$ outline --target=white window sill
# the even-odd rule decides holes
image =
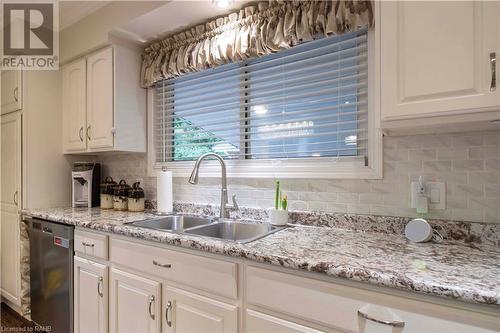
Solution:
[[[330,179],[334,178],[349,179],[378,179],[382,178],[382,169],[380,166],[372,167],[365,166],[364,158],[311,158],[296,160],[297,159],[279,160],[230,160],[226,161],[227,171],[227,176],[234,178],[315,178]],[[172,162],[154,166],[153,174],[164,166],[168,170],[173,172],[173,177],[189,177],[193,169],[194,161],[189,161],[185,162]],[[219,162],[211,160],[205,160],[200,168],[200,177],[221,177],[221,172]]]

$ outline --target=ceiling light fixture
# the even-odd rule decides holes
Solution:
[[[233,0],[212,0],[213,3],[219,8],[223,9],[227,8],[231,5],[232,1]]]

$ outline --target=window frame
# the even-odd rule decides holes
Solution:
[[[367,127],[368,149],[367,165],[364,165],[364,157],[328,157],[254,160],[250,159],[240,159],[226,160],[227,176],[237,178],[312,178],[335,179],[382,179],[382,132],[380,128],[380,82],[376,79],[380,77],[380,38],[378,28],[368,30],[368,123]],[[148,175],[153,176],[164,167],[168,170],[173,172],[173,177],[189,177],[196,161],[179,161],[167,162],[160,166],[156,165],[153,129],[154,102],[155,88],[149,88],[147,101],[148,117]],[[205,161],[200,173],[202,177],[220,177],[221,173],[219,164],[215,161]]]

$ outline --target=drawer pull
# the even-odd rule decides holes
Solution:
[[[378,323],[385,325],[391,326],[393,327],[397,327],[401,328],[405,326],[405,322],[397,321],[390,321],[382,320],[372,317],[365,313],[359,310],[358,309],[357,315],[358,313],[358,317]]]
[[[13,92],[13,95],[15,102],[18,102],[18,91],[19,91],[18,87],[16,87]]]
[[[490,54],[490,58],[491,76],[490,91],[495,91],[496,89],[496,54],[497,53],[493,52],[491,53]]]
[[[103,277],[99,277],[97,288],[98,294],[102,299],[103,296],[102,287],[103,281]]]
[[[82,245],[86,247],[93,247],[96,245],[92,243],[87,243],[84,241],[82,241]]]
[[[156,314],[152,313],[152,304],[154,303],[155,299],[154,295],[152,295],[149,297],[148,312],[149,314],[152,319],[155,320],[155,315]]]
[[[80,141],[83,142],[83,127],[84,126],[80,127],[79,134]]]
[[[88,126],[86,130],[86,134],[87,138],[90,142],[91,139],[90,134],[91,125],[88,125]]]
[[[172,303],[173,302],[169,301],[167,303],[165,315],[166,322],[168,326],[168,327],[172,327],[172,323],[170,319],[169,318],[169,312],[172,308]]]
[[[153,260],[153,264],[160,267],[166,268],[170,268],[173,266],[170,264],[164,264],[157,262],[159,261]]]

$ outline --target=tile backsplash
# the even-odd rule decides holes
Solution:
[[[410,209],[410,182],[422,175],[426,181],[445,181],[447,196],[445,210],[430,211],[427,217],[482,222],[493,222],[500,223],[500,131],[421,135],[384,137],[384,178],[380,180],[297,179],[281,179],[283,189],[288,196],[290,210],[334,212],[397,216],[418,216],[414,209]],[[145,154],[125,154],[123,155],[105,155],[98,157],[104,166],[104,176],[111,175],[116,179],[124,178],[131,183],[139,179],[143,185],[148,199],[155,199],[155,177],[147,177],[147,160]],[[263,208],[272,207],[274,200],[274,179],[250,179],[232,178],[228,180],[229,194],[236,194],[240,206]],[[199,185],[189,185],[186,178],[174,178],[174,200],[204,204],[218,204],[220,199],[220,178],[200,178]]]

